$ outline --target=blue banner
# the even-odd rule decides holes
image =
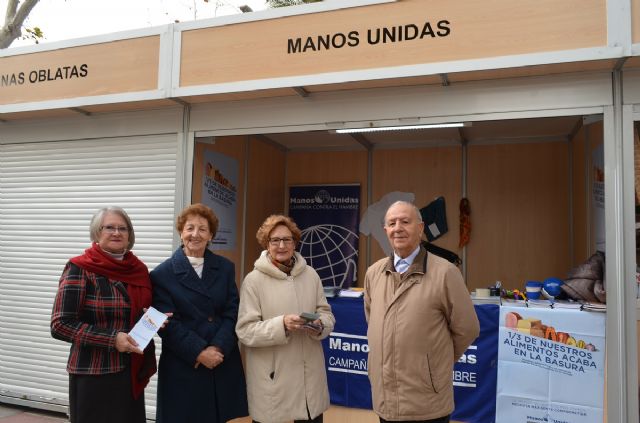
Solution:
[[[496,395],[498,360],[498,340],[499,312],[500,306],[495,304],[474,305],[480,324],[480,334],[455,365],[453,374],[455,409],[451,419],[461,421],[479,423],[488,423],[495,422],[496,405],[495,401]]]
[[[291,186],[289,193],[289,215],[303,232],[299,245],[299,252],[304,257],[308,264],[316,270],[325,286],[340,288],[348,288],[357,280],[360,185],[315,185],[311,186]]]
[[[366,336],[367,330],[362,298],[328,298],[336,319],[336,325],[333,332],[323,342],[331,404],[356,408],[372,409],[370,382],[367,375],[367,355],[369,348]],[[497,373],[499,306],[491,304],[474,306],[480,322],[480,335],[455,365],[453,373],[455,409],[451,419],[477,423],[490,423],[495,421],[495,404]]]
[[[327,298],[337,322],[332,333],[322,341],[325,354],[325,364],[327,368],[328,385],[332,404],[349,407],[371,409],[372,405],[371,390],[367,372],[367,358],[369,349],[367,338],[367,326],[362,298]]]

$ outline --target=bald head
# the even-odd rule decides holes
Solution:
[[[391,204],[387,210],[385,214],[385,218],[384,223],[386,227],[387,216],[392,209],[396,206],[403,206],[408,207],[412,209],[415,217],[418,222],[423,222],[422,217],[420,212],[418,208],[412,203],[406,201],[400,200]]]
[[[421,236],[423,232],[424,226],[420,212],[414,204],[403,201],[397,201],[390,206],[385,215],[384,228],[390,243],[397,255],[404,258],[411,254],[419,245],[421,240]]]

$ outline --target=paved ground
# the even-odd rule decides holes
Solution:
[[[65,414],[58,413],[24,407],[0,403],[0,423],[66,423],[68,420]]]

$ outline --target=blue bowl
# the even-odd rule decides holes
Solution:
[[[562,292],[561,286],[563,285],[563,281],[558,278],[551,277],[544,280],[543,283],[543,288],[546,293],[551,296],[554,297],[558,296]]]
[[[539,281],[527,281],[525,284],[525,288],[527,288],[535,290],[539,290],[543,287],[543,283]]]
[[[530,299],[535,300],[540,299],[541,292],[539,291],[537,292],[527,292],[526,297],[527,295],[527,299]]]

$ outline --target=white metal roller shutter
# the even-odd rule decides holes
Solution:
[[[6,399],[16,398],[36,402],[44,408],[56,409],[68,402],[66,363],[70,344],[52,339],[49,328],[50,312],[61,272],[68,259],[81,253],[90,244],[88,227],[92,214],[102,206],[119,205],[127,211],[133,222],[136,238],[134,252],[152,269],[171,254],[172,248],[178,143],[176,134],[151,136],[0,145],[0,396]],[[154,417],[156,385],[155,376],[146,392],[148,415]]]

